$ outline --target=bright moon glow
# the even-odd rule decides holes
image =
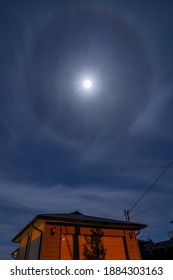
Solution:
[[[83,83],[84,88],[88,89],[92,87],[92,83],[91,80],[85,80]]]

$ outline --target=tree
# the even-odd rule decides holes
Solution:
[[[86,260],[104,260],[106,256],[106,250],[103,243],[102,238],[104,234],[102,229],[96,228],[91,228],[90,233],[91,231],[91,235],[85,235],[85,242],[86,242],[83,246],[83,258]]]

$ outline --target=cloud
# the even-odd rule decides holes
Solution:
[[[10,259],[10,255],[12,251],[16,249],[16,244],[10,244],[10,241],[14,232],[14,231],[16,228],[13,224],[5,223],[2,221],[2,217],[1,219],[1,223],[0,234],[1,235],[0,244],[1,249],[0,252],[0,260],[3,260]]]
[[[104,185],[101,186],[97,185],[82,186],[78,189],[73,187],[60,184],[49,188],[41,188],[41,186],[31,185],[9,185],[5,185],[4,188],[0,188],[1,201],[5,204],[10,204],[11,207],[17,207],[23,209],[26,211],[34,211],[38,214],[41,212],[57,213],[55,212],[65,212],[65,213],[77,210],[81,211],[85,211],[86,214],[99,215],[116,219],[124,219],[123,209],[130,209],[133,205],[144,192],[140,188],[136,189],[132,188],[126,189],[113,187],[109,188],[108,186]],[[171,192],[169,183],[168,186],[164,186],[164,189],[159,190],[157,189],[147,195],[139,204],[131,214],[131,216],[135,215],[149,208],[161,206],[168,210],[163,213],[169,215],[168,207],[171,203],[170,191]],[[142,218],[135,218],[136,221]],[[147,219],[145,219],[145,223],[147,223]]]
[[[145,109],[150,99],[151,95],[152,71],[146,47],[142,37],[136,30],[120,18],[112,14],[109,16],[104,12],[96,13],[93,8],[85,11],[74,10],[61,15],[52,21],[47,22],[39,31],[34,33],[32,43],[29,47],[23,63],[24,67],[23,71],[24,75],[24,91],[29,105],[38,122],[58,138],[67,141],[71,141],[77,143],[87,143],[104,141],[110,138],[115,138],[121,133],[128,130],[129,128]],[[83,93],[77,90],[80,79],[76,81],[76,76],[84,75],[90,73],[99,77],[99,92],[91,98],[83,98]],[[63,19],[68,15],[68,21]],[[71,30],[73,25],[73,37]],[[141,82],[143,85],[141,89]]]
[[[3,184],[3,189],[1,186],[0,191],[1,200],[11,205],[11,207],[18,207],[25,208],[29,210],[34,209],[35,211],[62,212],[69,212],[78,209],[84,209],[93,215],[98,214],[110,215],[115,217],[120,215],[121,208],[119,207],[123,199],[125,205],[127,198],[124,197],[124,192],[119,190],[115,190],[107,188],[107,186],[82,186],[78,189],[70,186],[66,186],[61,184],[51,187],[47,188],[41,188],[41,186],[31,185],[21,185]],[[116,213],[111,215],[113,208]],[[133,194],[128,193],[128,199]],[[102,204],[106,207],[102,208]]]
[[[76,210],[89,214],[124,220],[123,210],[130,208],[145,191],[168,163],[173,160],[172,139],[173,141],[172,116],[173,101],[172,94],[172,35],[171,25],[172,15],[171,4],[159,4],[157,10],[154,5],[134,3],[130,6],[119,3],[104,3],[84,4],[78,1],[68,6],[64,1],[62,5],[56,3],[27,5],[22,2],[19,7],[12,2],[11,10],[5,3],[2,12],[2,40],[1,48],[3,56],[1,61],[0,128],[1,135],[0,142],[1,155],[0,160],[0,216],[5,246],[9,240],[8,231],[15,233],[35,215],[41,212],[70,212]],[[169,222],[173,219],[172,206],[172,174],[170,169],[134,210],[130,215],[135,215],[158,204],[158,206],[134,218],[134,220],[150,224],[145,233],[162,238]],[[92,74],[96,82],[95,94],[90,98],[84,97],[79,83],[85,74]]]

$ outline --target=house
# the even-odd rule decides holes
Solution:
[[[138,239],[139,249],[140,249],[141,257],[143,260],[147,260],[152,259],[152,254],[150,249],[153,243],[154,243],[151,239],[145,240]]]
[[[173,239],[169,239],[171,240],[166,240],[158,242],[154,242],[146,243],[145,247],[141,249],[141,245],[139,242],[139,246],[141,250],[141,255],[143,259],[150,260],[148,259],[155,260],[173,260]]]
[[[142,259],[149,260],[173,260],[173,231],[167,232],[170,239],[162,241],[156,242],[155,242],[151,240],[143,241],[145,240],[138,240]]]
[[[20,244],[18,249],[11,254],[15,259],[22,260],[24,259],[33,260],[39,259],[44,260],[66,260],[99,259],[113,260],[136,259],[141,259],[140,251],[138,246],[138,242],[136,236],[136,232],[146,227],[146,225],[137,223],[121,221],[112,219],[108,219],[84,215],[77,211],[69,214],[42,214],[38,215],[21,230],[12,240],[12,242]],[[95,246],[97,254],[94,256],[92,253],[93,246]]]

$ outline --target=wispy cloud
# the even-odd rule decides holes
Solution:
[[[100,215],[102,214],[109,217],[110,216],[115,218],[121,216],[120,212],[122,207],[122,201],[125,206],[128,199],[133,197],[133,192],[130,191],[125,194],[123,190],[118,190],[104,186],[95,185],[95,186],[90,185],[80,186],[80,188],[75,188],[70,186],[66,186],[62,184],[47,188],[42,188],[41,186],[33,185],[24,185],[8,184],[6,183],[0,190],[1,201],[8,204],[10,203],[11,206],[23,207],[28,209],[34,209],[39,211],[58,212],[67,212],[72,211],[78,209],[84,209],[89,213]]]

